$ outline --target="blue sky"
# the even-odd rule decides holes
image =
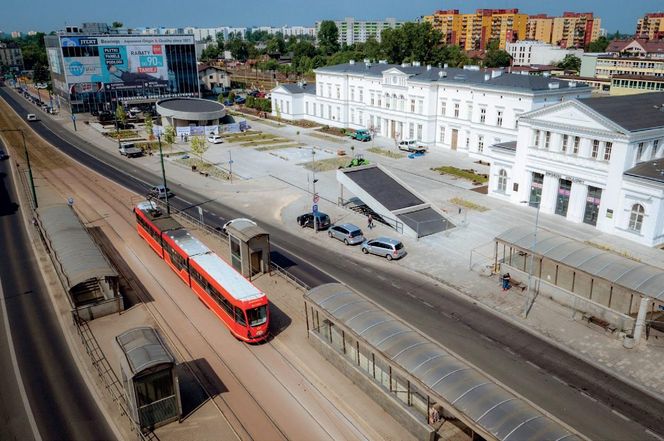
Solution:
[[[408,21],[438,9],[458,9],[462,12],[469,12],[479,8],[519,8],[522,12],[531,14],[540,13],[559,14],[566,10],[581,12],[591,11],[603,18],[602,26],[609,31],[634,32],[637,18],[646,13],[664,9],[664,2],[657,0],[458,0],[435,1],[423,0],[413,2],[382,0],[234,0],[200,0],[192,2],[177,0],[162,0],[158,2],[141,0],[115,0],[109,1],[67,0],[2,0],[3,5],[0,17],[0,32],[37,30],[46,31],[61,29],[67,24],[77,25],[84,21],[99,21],[110,22],[117,20],[130,27],[156,26],[175,27],[194,26],[198,27],[280,25],[312,25],[317,19],[352,17],[361,18],[377,18],[394,17]]]

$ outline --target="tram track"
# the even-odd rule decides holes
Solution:
[[[104,203],[114,213],[101,213],[103,206],[94,206],[83,197],[77,197],[76,203],[86,210],[100,215],[87,222],[92,225],[100,219],[114,214],[118,216],[133,230],[134,226],[134,219],[131,215],[131,198],[120,198],[121,191],[108,191],[108,187],[102,187],[100,182],[108,179],[83,166],[78,164],[51,146],[38,135],[26,130],[26,142],[31,143],[31,160],[36,179],[45,179],[62,193],[80,196],[81,192],[74,183],[78,183],[98,201]],[[253,348],[243,344],[241,350],[246,352],[252,359],[261,365],[271,378],[275,380],[331,440],[335,438],[318,420],[315,416],[275,373],[257,352],[269,347],[277,356],[306,381],[307,385],[318,392],[354,430],[359,439],[367,439],[359,428],[310,381],[288,359],[271,341]],[[208,349],[242,390],[272,427],[274,431],[273,435],[262,432],[260,437],[266,436],[270,439],[289,439],[285,432],[273,418],[268,414],[234,370],[221,356],[191,318],[180,306],[167,287],[160,284],[172,303],[205,343]],[[238,439],[256,439],[229,402],[220,394],[211,393],[204,380],[189,365],[185,364],[188,371],[235,433]],[[167,338],[182,360],[194,360],[197,356],[187,349],[188,345],[178,337],[178,333],[156,306],[156,302],[151,302],[141,290],[136,291],[146,310],[155,321],[168,331]],[[6,127],[9,120],[7,113],[2,113],[0,117],[0,123]],[[214,398],[221,400],[224,405],[224,412]],[[225,414],[230,413],[234,420],[234,425]],[[109,181],[105,185],[118,185]],[[74,172],[83,168],[84,172]],[[46,148],[33,148],[37,146]]]

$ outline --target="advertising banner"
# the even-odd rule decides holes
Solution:
[[[99,53],[101,64],[101,72],[102,82],[114,85],[118,83],[125,86],[148,87],[166,86],[168,82],[168,70],[163,45],[156,44],[149,46],[99,46]]]
[[[48,61],[52,71],[59,75],[63,74],[60,62],[59,52],[57,48],[48,48],[47,51]]]
[[[99,58],[93,57],[66,57],[64,60],[65,69],[68,80],[71,83],[84,83],[97,82],[101,81],[101,67]]]

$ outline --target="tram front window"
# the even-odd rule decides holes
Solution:
[[[247,310],[247,315],[249,323],[251,327],[258,326],[264,324],[267,320],[267,307],[268,306],[264,305],[259,307]]]

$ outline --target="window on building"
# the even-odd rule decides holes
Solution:
[[[305,102],[305,112],[308,116],[309,114],[309,102]]]
[[[611,156],[612,146],[612,142],[605,142],[604,155],[604,159],[605,161],[609,161]]]
[[[377,97],[377,107],[381,107],[382,105],[382,99],[380,98],[383,96],[379,94]]]
[[[337,85],[336,88],[336,98],[339,99],[340,99],[340,86]]]
[[[411,99],[410,102],[410,111],[414,113],[415,111],[415,99]]]
[[[375,94],[372,92],[370,95],[370,105],[373,106],[375,105]]]
[[[328,84],[327,87],[327,96],[331,98],[332,97],[332,93],[331,84]]]
[[[402,111],[404,110],[405,100],[404,96],[402,95],[399,96],[398,106],[398,110]]]
[[[409,123],[409,135],[408,139],[411,139],[411,141],[414,137],[414,123]]]
[[[443,100],[441,103],[441,115],[444,116],[446,115],[446,100]]]
[[[595,159],[598,157],[599,151],[600,141],[598,140],[593,140],[592,145],[591,156],[594,160]]]
[[[533,143],[535,147],[539,147],[540,143],[540,130],[534,130],[534,136]]]
[[[333,119],[332,110],[332,106],[330,105],[328,105],[328,119]]]
[[[546,131],[545,134],[544,148],[547,149],[549,149],[550,145],[551,132],[550,131]]]
[[[362,125],[364,124],[363,111],[359,110],[358,113],[359,124]]]
[[[486,119],[486,108],[481,108],[480,111],[480,123],[485,123]],[[537,143],[536,146],[538,145]],[[538,136],[539,138],[539,135]]]
[[[478,135],[478,152],[481,153],[483,152],[484,142],[484,136],[482,135]]]
[[[454,117],[457,118],[459,117],[460,108],[460,104],[459,103],[455,103],[454,106]]]
[[[472,103],[468,103],[467,106],[467,119],[470,121],[472,121],[472,112],[473,108]]]
[[[631,209],[630,218],[628,228],[635,232],[641,232],[643,220],[645,212],[644,207],[640,204],[634,204]]]
[[[439,133],[440,142],[443,143],[444,143],[445,139],[445,126],[440,126]]]
[[[659,155],[659,140],[654,140],[653,142],[651,155],[651,159],[654,159],[658,157]]]
[[[561,147],[561,150],[564,154],[567,150],[569,138],[569,135],[565,134],[566,135],[563,135]]]
[[[362,102],[363,102],[363,87],[360,87],[358,88],[359,92],[359,101]]]
[[[423,104],[424,100],[423,99],[419,99],[418,102],[417,113],[422,114],[423,114],[424,110],[423,109]]]
[[[354,86],[351,86],[350,89],[350,100],[353,101],[355,100],[355,90]]]
[[[644,142],[640,142],[638,145],[637,154],[637,161],[641,161],[643,158],[645,151],[645,144]]]
[[[573,150],[573,154],[576,155],[579,153],[580,145],[580,137],[576,136],[574,137]]]
[[[356,109],[352,108],[350,110],[350,117],[351,123],[355,124],[355,110]]]
[[[470,149],[470,145],[471,135],[469,131],[466,131],[465,134],[466,134],[465,139],[466,137],[466,149],[468,150]]]
[[[499,127],[501,127],[503,123],[503,112],[502,110],[498,110],[497,113],[497,121],[496,125]]]
[[[507,173],[505,169],[501,169],[499,172],[498,177],[497,191],[500,192],[504,193],[506,192],[507,184]]]
[[[388,110],[390,107],[390,99],[389,94],[386,94],[385,97],[385,106]]]
[[[336,108],[336,119],[340,119],[341,115],[341,109],[338,105]]]
[[[420,141],[422,140],[423,130],[423,125],[421,124],[417,124],[417,140]]]

